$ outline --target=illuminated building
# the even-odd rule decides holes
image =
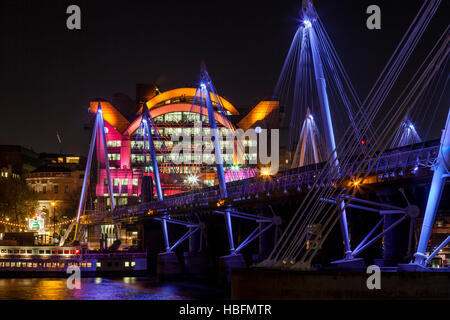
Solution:
[[[39,157],[45,164],[27,174],[26,181],[27,185],[36,193],[38,204],[37,213],[45,220],[45,225],[50,226],[54,223],[62,223],[73,218],[79,197],[84,176],[84,172],[85,158],[80,156],[72,155],[50,154],[42,153]],[[66,228],[68,225],[59,225],[56,229],[58,235],[61,231],[60,228]],[[56,219],[53,217],[55,213]]]
[[[199,160],[193,153],[188,155],[184,154],[184,163],[174,165],[171,150],[178,145],[178,141],[170,141],[173,135],[191,137],[192,141],[199,133],[200,128],[195,128],[194,123],[203,122],[203,134],[209,134],[207,110],[193,103],[196,92],[196,88],[178,88],[161,93],[155,86],[148,86],[143,95],[141,91],[146,88],[141,85],[137,91],[137,101],[132,105],[122,97],[120,101],[115,102],[115,95],[112,102],[105,101],[101,99],[91,101],[89,111],[93,116],[96,112],[100,100],[104,120],[111,176],[113,183],[113,192],[118,206],[135,204],[140,201],[144,176],[153,177],[151,163],[147,145],[139,137],[138,129],[141,122],[141,115],[143,103],[145,103],[158,129],[159,137],[154,139],[162,185],[163,192],[166,196],[190,190],[194,188],[212,186],[217,183],[214,161],[214,154],[203,154]],[[220,103],[223,107],[231,123],[224,120],[218,113],[214,114],[219,132],[222,136],[226,136],[230,130],[241,127],[244,131],[261,123],[272,111],[278,107],[278,102],[272,101],[262,101],[246,116],[238,122],[239,112],[229,101],[220,96]],[[96,207],[101,209],[109,206],[107,179],[105,164],[101,157],[97,157],[97,167],[95,179],[97,202]],[[234,164],[235,158],[231,154],[224,154],[224,161],[226,180],[229,181],[251,177],[255,175],[248,166],[238,166]],[[249,147],[257,141],[248,141],[243,142],[245,150],[245,160],[256,159],[257,155],[249,152]],[[97,155],[102,154],[101,143],[97,143]],[[217,110],[217,101],[212,99],[213,107]],[[202,142],[204,147],[209,143]],[[225,149],[225,141],[221,147]]]

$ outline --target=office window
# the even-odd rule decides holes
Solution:
[[[112,161],[120,160],[120,154],[116,153],[112,154],[108,154],[108,159]]]
[[[78,164],[80,159],[79,157],[66,157],[66,163],[71,163]]]
[[[120,147],[121,145],[121,141],[119,140],[115,140],[117,141],[107,141],[107,147]]]

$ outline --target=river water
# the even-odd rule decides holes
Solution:
[[[0,279],[0,300],[14,300],[18,299],[35,300],[150,300],[195,300],[200,299],[215,300],[220,299],[220,292],[212,285],[187,281],[179,282],[175,282],[157,283],[154,278],[146,277],[134,277],[110,278],[96,277],[94,278],[81,278],[81,289],[68,289],[66,282],[67,278],[24,278]]]

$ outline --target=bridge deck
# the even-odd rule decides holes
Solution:
[[[227,183],[228,198],[225,200],[221,199],[218,186],[216,186],[166,197],[163,201],[153,201],[133,206],[117,208],[113,211],[101,212],[82,216],[82,224],[99,223],[106,220],[117,220],[135,217],[157,216],[187,212],[194,210],[217,209],[225,204],[236,204],[240,202],[261,201],[267,193],[276,195],[280,197],[286,196],[286,191],[294,189],[306,191],[316,182],[319,187],[330,186],[331,177],[322,177],[323,182],[317,180],[326,163],[319,164],[286,170],[272,177],[258,177]],[[356,173],[360,176],[368,172],[357,170],[362,162],[366,168],[372,168],[364,182],[366,184],[373,184],[400,179],[421,177],[426,178],[431,177],[432,173],[430,168],[437,156],[439,149],[439,139],[427,142],[386,151],[378,158],[364,159],[357,157],[348,165],[339,168],[339,175],[333,179],[344,179],[348,182],[355,178]],[[347,187],[346,183],[337,187]]]

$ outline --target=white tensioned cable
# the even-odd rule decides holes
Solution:
[[[279,245],[280,241],[276,244]],[[274,253],[274,251],[278,248],[274,248],[276,249],[272,252]],[[271,256],[273,256],[272,253]],[[291,222],[293,221],[292,219]],[[392,59],[391,58],[391,60],[392,60]],[[300,208],[299,207],[299,209],[300,209]],[[297,213],[298,215],[298,212]]]
[[[379,144],[382,150],[378,152],[379,156],[383,153],[387,146],[391,136],[396,129],[396,125],[403,117],[405,113],[409,112],[420,98],[423,93],[428,86],[440,67],[446,59],[450,50],[450,49],[445,50],[448,44],[448,38],[447,40],[434,57],[432,61],[425,71],[419,70],[408,85],[400,97],[397,99],[396,104],[401,100],[403,101],[398,108],[394,108],[391,110],[395,110],[394,115],[388,114],[386,115],[385,119],[388,126],[381,125],[378,127],[384,129],[381,134],[381,138]],[[369,169],[363,176],[362,181],[366,178],[370,171]],[[405,90],[410,88],[411,83],[414,83],[413,90]],[[417,82],[415,81],[417,74],[421,75]],[[400,98],[407,93],[406,97],[402,99]],[[420,88],[419,92],[416,94],[418,88]],[[413,98],[414,102],[410,103]],[[337,207],[335,211],[337,211]]]

